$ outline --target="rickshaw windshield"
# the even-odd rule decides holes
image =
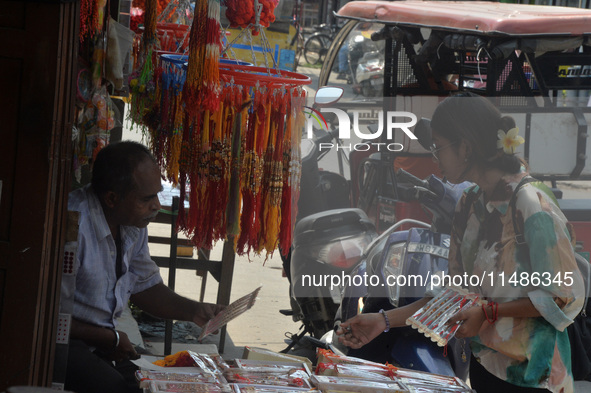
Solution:
[[[522,130],[535,129],[519,153],[529,162],[532,174],[543,179],[591,178],[591,162],[580,152],[591,151],[591,138],[584,139],[591,117],[589,94],[591,90],[591,9],[484,2],[461,2],[408,0],[394,2],[372,1],[352,1],[341,8],[336,16],[349,20],[335,39],[327,55],[319,80],[320,85],[343,85],[345,90],[343,107],[350,106],[349,112],[358,112],[372,100],[376,109],[365,108],[370,115],[380,110],[412,112],[418,118],[429,118],[440,100],[457,91],[469,91],[491,98],[501,111],[513,115]],[[557,129],[562,129],[568,142],[561,160],[548,160],[548,148],[538,148],[552,138]],[[422,155],[427,152],[404,133],[398,132],[392,141],[405,146],[397,155]],[[372,49],[364,49],[365,58],[354,63],[350,43],[357,39],[368,47],[375,44],[376,58],[372,57]],[[365,122],[378,123],[373,115]],[[358,124],[364,123],[360,113]],[[340,64],[348,64],[348,71]]]

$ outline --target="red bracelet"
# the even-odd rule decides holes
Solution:
[[[486,304],[482,304],[482,309],[485,315],[486,320],[491,324],[493,324],[498,318],[498,304],[499,303],[490,301]],[[491,310],[492,315],[490,319],[489,317],[486,308],[489,307]]]

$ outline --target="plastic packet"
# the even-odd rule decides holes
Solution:
[[[248,370],[276,372],[275,371],[289,372],[293,370],[300,370],[310,374],[310,371],[305,363],[300,363],[300,364],[291,362],[271,361],[254,360],[242,359],[235,359],[235,363],[237,368]]]
[[[226,383],[225,379],[220,375],[216,376],[208,372],[195,371],[195,372],[158,371],[150,370],[138,370],[135,375],[139,383],[139,388],[148,388],[150,381],[164,381],[187,382],[216,383]]]
[[[321,376],[315,375],[311,377],[312,383],[319,389],[324,392],[329,391],[343,391],[365,393],[405,393],[409,392],[408,387],[400,381],[394,380],[386,381],[366,380],[358,378],[339,377],[331,376]]]
[[[170,381],[150,381],[149,386],[149,391],[152,393],[179,393],[183,392],[198,393],[237,393],[236,389],[233,385],[225,384],[199,383]]]
[[[224,376],[228,382],[247,385],[267,385],[288,387],[307,390],[312,388],[310,381],[310,376],[304,370],[295,370],[287,371],[281,370],[277,371],[259,370],[247,370],[237,368],[224,370]]]
[[[220,355],[216,354],[206,354],[198,353],[191,351],[187,351],[194,361],[197,366],[203,369],[214,373],[218,372],[222,372],[230,367]]]
[[[407,369],[400,368],[396,370],[394,377],[398,380],[401,381],[408,387],[411,392],[474,392],[461,378]]]

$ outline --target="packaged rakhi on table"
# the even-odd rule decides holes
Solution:
[[[341,377],[361,378],[384,381],[390,381],[394,376],[393,367],[389,367],[385,365],[378,366],[366,365],[339,364],[333,363],[319,363],[316,369],[316,375],[336,376]]]
[[[225,384],[226,382],[225,378],[220,374],[215,374],[208,372],[201,371],[189,372],[179,372],[171,370],[170,372],[167,370],[162,371],[148,370],[138,370],[136,373],[136,378],[138,381],[140,388],[148,388],[150,381],[164,381],[187,382],[192,382]]]
[[[180,393],[184,392],[193,393],[238,393],[236,388],[232,385],[228,384],[195,383],[189,382],[162,381],[150,381],[149,386],[149,393]]]
[[[460,311],[476,305],[480,306],[485,303],[480,299],[478,295],[470,293],[460,288],[446,288],[414,314],[407,319],[406,323],[425,335],[440,346],[445,346],[454,335],[463,322],[461,321],[453,325],[448,325],[447,320]]]
[[[272,386],[248,385],[238,385],[238,389],[240,393],[302,393],[302,390],[297,390],[288,388]]]
[[[394,373],[395,379],[402,382],[408,387],[411,392],[426,392],[450,392],[465,393],[474,392],[463,380],[457,377],[436,374],[408,369],[398,368]]]
[[[271,386],[286,387],[301,390],[308,390],[312,388],[310,381],[310,377],[308,373],[302,370],[294,370],[286,371],[282,370],[274,371],[267,371],[247,370],[236,368],[224,370],[224,376],[228,382],[243,385],[256,385]]]
[[[318,348],[317,351],[317,363],[351,364],[372,366],[381,368],[388,367],[383,364],[374,362],[360,358],[343,355],[338,355],[330,350]]]
[[[396,380],[384,381],[378,381],[365,379],[344,377],[326,376],[313,375],[311,378],[312,383],[320,390],[325,393],[330,392],[340,392],[377,393],[408,393],[411,391],[401,382]]]
[[[153,364],[163,367],[196,367],[204,371],[212,373],[220,373],[230,367],[219,354],[202,354],[186,350],[172,354],[153,362]]]
[[[217,371],[222,372],[230,367],[220,354],[209,354],[197,353],[190,351],[193,358],[198,366],[209,370],[213,370]]]
[[[299,363],[276,361],[255,360],[243,359],[235,359],[234,362],[237,368],[245,370],[253,370],[259,372],[289,372],[293,370],[300,370],[306,372],[309,376],[311,372],[306,363]]]

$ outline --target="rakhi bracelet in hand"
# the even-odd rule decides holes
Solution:
[[[483,304],[482,307],[486,320],[491,324],[492,324],[497,321],[498,317],[498,304],[499,303],[490,301],[486,304]],[[490,319],[489,317],[486,308],[489,307],[491,310],[492,315]]]
[[[388,317],[386,313],[382,308],[381,310],[380,308],[379,313],[383,315],[385,321],[386,327],[386,329],[382,332],[388,332],[390,329],[390,323]]]

